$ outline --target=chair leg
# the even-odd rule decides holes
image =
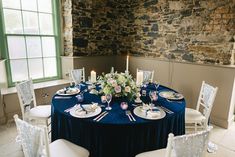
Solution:
[[[50,119],[49,117],[47,120],[46,118],[45,124],[46,122],[47,133],[49,138],[48,141],[51,142],[51,138],[50,133],[51,135],[51,128],[50,130],[51,124],[49,121]]]
[[[197,123],[195,123],[195,126],[194,131],[197,132]]]

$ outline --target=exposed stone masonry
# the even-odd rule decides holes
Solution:
[[[171,0],[173,1],[165,0],[64,0],[72,3],[71,7],[64,2],[64,19],[70,21],[68,17],[71,17],[72,29],[72,34],[70,27],[65,27],[65,53],[70,55],[72,51],[74,56],[78,56],[83,55],[87,56],[96,55],[103,55],[124,54],[129,53],[138,56],[147,56],[180,61],[216,64],[230,64],[232,45],[234,41],[235,29],[235,0]]]

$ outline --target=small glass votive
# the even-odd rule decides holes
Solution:
[[[76,97],[78,101],[79,102],[83,102],[84,98],[83,94],[80,94],[76,96]]]
[[[107,96],[101,96],[101,101],[102,103],[106,103],[107,102],[106,97]]]
[[[126,102],[121,102],[120,107],[124,110],[126,110],[128,107],[128,103]]]
[[[142,90],[142,96],[146,96],[147,93],[146,90]]]

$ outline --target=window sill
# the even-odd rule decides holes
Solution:
[[[62,80],[57,80],[44,82],[38,83],[34,83],[34,89],[39,89],[49,87],[60,85],[67,84],[71,82],[69,80],[61,79]],[[2,88],[1,90],[1,94],[4,95],[13,94],[17,92],[15,87],[10,87],[12,88]]]

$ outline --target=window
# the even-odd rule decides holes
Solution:
[[[56,0],[1,0],[2,4],[1,11],[3,13],[1,19],[0,23],[2,28],[3,39],[5,43],[5,57],[7,61],[9,81],[10,85],[13,85],[13,83],[31,78],[37,81],[51,80],[59,77],[59,71],[58,67],[59,47],[57,46],[59,42],[59,38],[57,30],[60,30],[57,28],[56,21],[58,20],[55,7]]]

